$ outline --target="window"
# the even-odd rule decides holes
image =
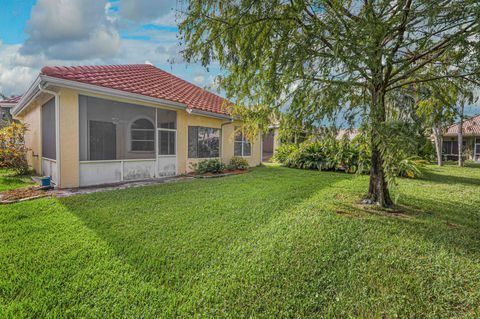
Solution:
[[[55,108],[55,99],[51,99],[51,100],[44,104],[41,109],[41,126],[42,133],[41,137],[42,141],[42,157],[54,160],[56,159],[56,130],[55,126],[56,121]]]
[[[251,146],[250,142],[246,139],[240,127],[235,127],[235,131],[234,150],[234,155],[237,156],[251,156]]]
[[[157,109],[157,118],[158,140],[158,155],[176,155],[176,112],[174,111],[159,109]]]
[[[474,155],[480,155],[480,138],[476,138],[475,145],[475,152],[476,154]]]
[[[111,122],[95,121],[89,121],[90,149],[90,160],[112,160],[116,158],[116,125]]]
[[[132,123],[131,128],[131,151],[144,151],[149,152],[154,151],[154,130],[155,132],[154,124],[148,119],[143,118],[137,120]]]
[[[188,131],[188,158],[210,158],[219,157],[220,153],[220,129],[194,126],[189,126]]]

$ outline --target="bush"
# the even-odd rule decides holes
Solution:
[[[228,168],[234,170],[245,170],[249,168],[249,164],[247,160],[244,158],[235,156],[231,158]]]
[[[0,166],[13,169],[19,175],[23,175],[28,174],[29,170],[27,159],[27,152],[28,150],[25,144],[25,134],[27,130],[25,125],[17,122],[13,122],[0,130]]]
[[[274,155],[274,160],[286,166],[296,168],[307,169],[330,170],[341,170],[350,173],[363,173],[369,170],[369,155],[368,148],[361,145],[360,140],[335,140],[328,139],[320,141],[307,141],[298,145],[283,145],[278,148]]]
[[[195,172],[199,174],[210,173],[220,173],[224,171],[226,167],[225,168],[225,164],[221,163],[219,160],[215,159],[207,159],[209,160],[204,160],[199,162],[195,165],[194,166]]]
[[[343,171],[350,173],[368,174],[371,167],[371,155],[370,146],[368,142],[368,137],[363,134],[359,134],[354,139],[350,140],[345,139],[339,140],[327,139],[315,141],[307,141],[297,145],[283,145],[278,148],[274,155],[275,161],[285,166],[294,168],[323,170],[328,171]],[[427,162],[418,157],[406,157],[405,153],[399,153],[394,156],[390,156],[390,160],[385,165],[385,170],[388,176],[392,178],[398,176],[410,178],[417,178],[422,176],[421,168]]]
[[[282,144],[276,148],[275,152],[272,158],[274,162],[281,163],[279,164],[284,164],[292,153],[298,149],[298,145],[290,144]]]
[[[405,158],[407,159],[400,160],[396,168],[396,176],[404,177],[413,179],[418,178],[422,176],[421,168],[423,167],[426,162],[425,160],[422,160],[418,158]]]

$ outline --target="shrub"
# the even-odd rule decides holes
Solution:
[[[215,159],[209,159],[198,162],[195,166],[194,164],[194,166],[196,173],[200,174],[209,173],[220,173],[224,171],[226,167],[225,168],[225,164],[221,163],[219,160]]]
[[[19,175],[24,175],[28,173],[29,169],[27,159],[27,152],[28,150],[25,144],[25,134],[27,130],[26,125],[16,122],[12,122],[8,125],[0,130],[0,166],[13,169]]]
[[[276,148],[275,152],[272,158],[274,162],[281,163],[279,164],[284,164],[292,153],[298,149],[298,146],[293,144],[282,144]]]
[[[370,167],[368,146],[363,145],[361,140],[357,139],[352,141],[346,140],[338,140],[327,139],[318,141],[307,141],[297,145],[284,145],[279,147],[274,154],[274,160],[288,167],[307,169],[330,170],[341,170],[350,173],[363,173],[368,171]]]
[[[396,176],[404,177],[413,179],[418,178],[422,176],[421,168],[423,167],[426,162],[427,161],[416,158],[407,158],[399,161],[396,168]]]
[[[229,165],[229,169],[236,170],[245,170],[249,168],[249,164],[247,160],[244,158],[235,156],[231,158]]]

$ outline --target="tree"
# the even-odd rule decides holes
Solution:
[[[226,71],[219,82],[228,97],[238,105],[254,105],[258,108],[287,112],[312,123],[317,122],[341,108],[356,112],[370,131],[372,163],[368,196],[383,207],[392,204],[384,169],[384,152],[390,148],[388,141],[394,133],[390,132],[386,114],[385,99],[397,89],[446,78],[459,78],[468,79],[478,76],[479,44],[475,35],[479,33],[480,5],[477,0],[384,0],[372,1],[302,0],[240,1],[195,0],[180,8],[180,30],[186,61],[199,60],[206,66],[215,61]],[[439,64],[449,65],[440,73],[432,74],[427,68]]]
[[[437,81],[433,81],[428,83],[422,83],[417,87],[415,88],[417,99],[417,112],[419,115],[424,117],[426,125],[431,127],[435,147],[438,166],[443,166],[443,161],[442,154],[444,129],[455,121],[456,113],[456,106],[459,94],[458,85],[456,85],[449,79],[442,79]]]
[[[465,116],[464,113],[466,103],[474,103],[475,99],[473,88],[467,82],[463,86],[459,87],[460,95],[459,93],[458,106],[459,123],[458,134],[458,164],[460,167],[464,167],[463,148],[463,124]]]

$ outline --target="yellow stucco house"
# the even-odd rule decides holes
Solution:
[[[262,144],[260,135],[251,143],[242,136],[240,121],[231,117],[225,107],[225,100],[218,96],[151,65],[134,65],[67,67],[45,67],[12,111],[13,116],[28,125],[26,143],[29,148],[28,161],[37,173],[51,177],[57,188],[69,188],[116,183],[178,175],[192,170],[192,164],[207,158],[216,158],[227,164],[233,156],[244,156],[252,167],[261,164]]]

